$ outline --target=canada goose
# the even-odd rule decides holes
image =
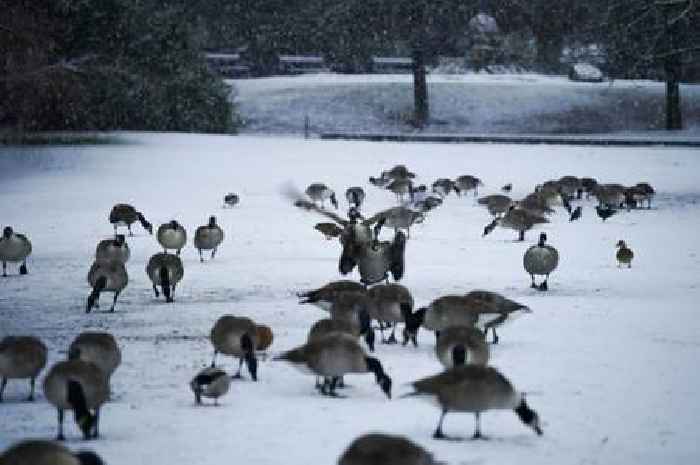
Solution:
[[[104,463],[98,455],[91,451],[82,451],[75,453],[57,443],[43,440],[25,440],[11,446],[0,455],[0,465],[104,465]]]
[[[342,376],[351,373],[366,373],[371,372],[375,374],[376,381],[387,396],[391,399],[391,378],[385,373],[379,360],[372,357],[368,357],[357,341],[355,337],[347,334],[336,332],[293,349],[278,356],[275,360],[286,361],[303,368],[307,368],[317,375],[324,377],[324,383],[320,390],[323,395],[337,396],[335,389]]]
[[[216,216],[210,216],[208,224],[197,228],[195,233],[194,242],[195,248],[197,248],[200,256],[200,261],[203,262],[202,250],[212,250],[211,259],[213,259],[218,247],[222,242],[224,238],[224,231],[216,222]]]
[[[618,262],[618,267],[621,267],[623,265],[627,265],[628,268],[631,268],[631,263],[634,257],[634,253],[631,249],[627,247],[626,242],[620,239],[616,245],[618,249],[616,253],[616,258]]]
[[[224,206],[227,207],[233,207],[238,204],[240,199],[238,195],[234,193],[229,193],[224,196]]]
[[[545,244],[547,237],[545,233],[541,233],[538,244],[527,249],[524,255],[523,262],[525,270],[531,275],[532,282],[531,287],[543,291],[548,290],[547,280],[550,273],[555,270],[558,265],[559,257],[558,251],[554,247]],[[535,275],[544,275],[546,279],[539,285],[535,284]]]
[[[444,198],[449,195],[449,193],[453,190],[457,191],[458,188],[456,187],[455,182],[449,179],[445,178],[438,178],[432,185],[432,191],[440,196]]]
[[[160,285],[167,302],[173,302],[174,293],[177,285],[184,275],[184,269],[180,257],[171,254],[161,253],[157,253],[150,258],[146,268],[146,272],[152,282],[154,294],[157,299],[161,295],[156,287]]]
[[[414,193],[412,180],[408,178],[397,178],[387,185],[386,188],[395,194],[398,202],[404,201],[404,196],[408,194],[411,199],[413,198],[413,193]]]
[[[365,336],[365,341],[370,351],[374,352],[374,346],[375,336],[371,324],[370,310],[371,302],[366,292],[350,291],[345,291],[337,294],[329,312],[332,319],[342,320],[351,323],[359,334]]]
[[[58,440],[64,440],[63,429],[64,410],[69,409],[74,410],[76,422],[83,433],[85,440],[99,436],[99,411],[102,404],[109,399],[109,388],[108,379],[100,368],[93,363],[80,360],[60,361],[53,366],[44,380],[44,393],[48,401],[58,409]],[[90,412],[90,408],[95,410],[94,415]]]
[[[501,190],[506,193],[510,193],[512,190],[512,183],[508,183],[501,187]]]
[[[496,327],[500,326],[515,319],[524,313],[532,313],[532,311],[525,305],[507,298],[500,294],[495,292],[483,290],[474,290],[464,295],[467,297],[483,303],[483,306],[471,306],[470,311],[475,312],[478,318],[477,325],[484,329],[484,336],[486,336],[490,328],[492,331],[494,344],[498,344],[499,338],[496,332]]]
[[[412,313],[414,304],[413,298],[410,292],[406,287],[396,283],[390,284],[380,284],[373,287],[366,293],[370,301],[369,314],[372,319],[378,320],[383,343],[393,344],[397,342],[395,335],[396,323],[401,322],[405,322],[406,315]],[[384,339],[384,323],[392,323],[392,329],[391,334],[388,339]]]
[[[441,331],[452,326],[465,326],[470,327],[476,325],[479,320],[479,313],[488,310],[491,305],[482,300],[468,296],[454,295],[447,295],[436,299],[427,306],[419,309],[413,314],[406,316],[406,325],[404,337],[404,346],[409,338],[417,347],[417,334],[421,325],[427,329],[435,332],[436,338],[439,337]]]
[[[128,204],[116,204],[112,209],[109,215],[109,221],[114,227],[114,233],[117,234],[117,226],[127,226],[130,236],[133,236],[131,225],[138,220],[146,231],[152,235],[152,225],[145,218],[142,213],[137,211],[134,207]]]
[[[371,217],[366,219],[363,223],[370,225],[375,223],[374,233],[374,237],[378,237],[382,227],[384,226],[392,228],[397,232],[400,229],[405,229],[410,239],[410,227],[414,224],[423,222],[425,218],[423,214],[406,207],[398,206],[380,212]]]
[[[603,222],[612,216],[617,213],[617,210],[612,208],[606,207],[601,207],[600,205],[596,205],[596,207],[595,207],[597,215],[601,218]]]
[[[562,204],[566,210],[569,215],[572,213],[572,206],[569,200],[569,196],[561,190],[559,192]]]
[[[27,400],[34,401],[35,381],[39,374],[46,364],[47,360],[47,348],[39,339],[32,336],[6,336],[0,342],[0,378],[2,378],[2,383],[0,387],[0,402],[3,402],[3,393],[7,383],[8,379],[30,379],[30,393]]]
[[[165,252],[170,249],[176,250],[176,254],[180,256],[181,249],[186,245],[187,235],[185,228],[175,220],[173,220],[168,223],[161,224],[157,231],[157,239],[159,243],[163,248]]]
[[[338,203],[334,191],[329,188],[329,187],[322,183],[313,183],[306,188],[305,192],[308,197],[314,202],[321,202],[321,208],[324,208],[325,201],[329,198],[335,209],[338,209]]]
[[[112,305],[109,311],[114,312],[117,299],[119,295],[128,284],[128,275],[125,266],[121,261],[115,260],[103,261],[105,260],[95,260],[92,265],[88,273],[87,278],[88,283],[92,287],[92,291],[88,297],[86,308],[86,313],[90,313],[93,307],[99,308],[99,300],[101,292],[113,292],[114,296]]]
[[[583,177],[581,180],[581,185],[582,189],[586,194],[586,199],[589,199],[591,194],[593,193],[598,185],[598,181],[593,178],[587,177]]]
[[[393,179],[385,175],[385,173],[381,173],[383,174],[378,178],[371,176],[369,178],[369,183],[377,187],[384,188],[393,181]]]
[[[347,291],[365,292],[365,288],[362,284],[349,280],[337,280],[329,283],[319,288],[313,290],[296,293],[300,300],[299,303],[304,304],[310,303],[326,311],[330,311],[339,293]]]
[[[569,220],[571,222],[578,220],[581,217],[582,213],[582,208],[581,206],[577,206],[572,213]]]
[[[201,397],[214,398],[214,405],[218,405],[218,398],[226,394],[229,390],[231,381],[231,377],[224,371],[218,368],[212,367],[206,367],[199,372],[190,382],[190,386],[195,396],[195,402],[197,405],[202,404]]]
[[[447,413],[451,411],[475,413],[475,430],[473,435],[474,439],[482,438],[480,427],[480,414],[485,411],[499,409],[513,409],[522,422],[534,430],[537,435],[542,435],[538,415],[526,403],[524,394],[515,390],[510,381],[494,368],[477,365],[462,365],[447,370],[442,373],[419,380],[413,383],[414,391],[407,396],[428,396],[435,397],[442,409],[438,425],[433,435],[434,439],[447,439],[442,430],[442,423]]]
[[[519,233],[518,240],[523,242],[526,231],[538,224],[548,223],[550,221],[546,218],[532,213],[528,211],[511,206],[506,214],[499,219],[497,224],[502,227],[515,230]]]
[[[490,214],[494,216],[499,216],[507,212],[512,204],[511,198],[507,196],[499,194],[494,194],[488,196],[479,198],[477,201],[478,204],[486,206]]]
[[[474,176],[470,175],[463,175],[458,177],[455,181],[455,185],[457,188],[456,192],[459,196],[463,192],[474,191],[474,196],[478,196],[478,187],[484,183],[478,178]]]
[[[486,365],[489,358],[489,350],[483,333],[479,330],[473,327],[461,326],[451,326],[441,331],[437,341],[435,350],[438,358],[442,365],[446,368],[467,364]]]
[[[625,187],[619,184],[600,184],[595,187],[594,193],[601,207],[617,208],[624,204],[624,197]]]
[[[377,433],[371,433],[358,437],[351,443],[338,460],[338,465],[444,465],[444,463],[436,461],[430,453],[420,446],[404,437]]]
[[[399,281],[403,276],[405,265],[404,256],[405,254],[406,236],[403,232],[399,231],[395,235],[393,241],[374,241],[369,245],[362,248],[359,254],[352,258],[357,263],[362,283],[368,286],[383,281],[387,280],[390,272],[394,280]]]
[[[365,198],[365,194],[364,190],[360,187],[351,187],[346,190],[345,195],[346,199],[350,205],[355,207],[360,208],[363,203]]]
[[[12,227],[8,226],[4,228],[2,237],[0,237],[0,261],[2,261],[3,277],[7,276],[6,270],[7,262],[22,262],[19,268],[19,275],[26,275],[28,272],[26,262],[27,257],[32,253],[32,246],[30,241],[25,235],[14,232]]]
[[[354,323],[348,320],[328,318],[316,321],[309,330],[307,337],[307,343],[321,339],[333,333],[343,333],[352,336],[356,339],[358,339],[362,330]],[[315,385],[317,389],[321,389],[322,385],[319,375],[317,376]],[[344,387],[344,380],[341,378],[337,387]],[[369,326],[369,321],[366,322]],[[367,330],[370,329],[368,325]]]
[[[124,264],[130,259],[130,250],[123,234],[118,234],[113,238],[103,240],[98,243],[95,255],[96,260],[117,260]]]
[[[93,363],[98,366],[109,380],[116,369],[121,363],[121,352],[113,335],[106,332],[82,332],[73,340],[69,347],[68,356],[69,360],[80,360]]]
[[[516,202],[516,207],[538,216],[543,216],[547,214],[551,214],[556,211],[550,207],[550,196],[540,193],[531,193],[524,198]]]
[[[257,335],[256,326],[254,322],[248,318],[242,317],[236,317],[232,315],[224,315],[217,320],[210,333],[210,339],[214,349],[214,354],[211,367],[215,367],[216,357],[218,353],[234,356],[239,358],[239,364],[237,373],[232,378],[241,378],[241,368],[244,361],[253,380],[257,382],[257,367],[258,363],[255,353],[255,349],[257,345]]]
[[[432,196],[428,196],[422,200],[418,201],[414,203],[414,208],[419,211],[425,213],[442,205],[443,201],[440,197]]]
[[[328,241],[336,237],[339,237],[343,232],[343,228],[339,227],[337,224],[333,223],[325,222],[321,222],[323,223],[318,223],[314,226],[314,230],[315,229],[323,234]]]
[[[272,330],[269,326],[265,325],[256,325],[256,350],[261,351],[267,350],[271,345],[274,339],[274,336]]]
[[[642,183],[638,183],[634,186],[635,194],[634,194],[640,204],[641,205],[646,199],[647,203],[647,208],[650,209],[651,207],[651,201],[655,194],[655,190],[650,184],[645,182],[640,182]]]
[[[581,180],[577,177],[568,175],[570,176],[562,176],[557,182],[559,186],[559,190],[565,198],[570,199],[576,196],[580,199],[579,193],[582,188]]]
[[[412,172],[410,172],[406,166],[402,164],[398,164],[400,165],[396,165],[389,170],[382,173],[382,176],[387,175],[385,176],[393,179],[404,178],[411,178],[409,179],[415,178],[415,174]]]

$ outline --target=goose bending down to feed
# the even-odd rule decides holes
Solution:
[[[312,325],[307,336],[307,343],[321,339],[332,333],[343,333],[352,336],[357,340],[361,334],[356,324],[352,323],[351,321],[340,319],[327,318],[319,320]],[[323,386],[318,376],[317,375],[315,388],[319,389]],[[337,387],[341,388],[344,387],[344,382],[342,376]]]
[[[348,280],[337,280],[329,283],[317,289],[298,293],[297,295],[300,299],[299,304],[312,304],[326,311],[330,311],[338,297],[340,293],[348,291],[353,292],[365,292],[365,286],[354,281]]]
[[[196,229],[194,240],[194,244],[198,251],[200,258],[200,262],[204,261],[202,253],[203,250],[211,250],[211,259],[214,258],[219,245],[221,244],[224,238],[224,231],[216,222],[216,216],[211,216],[207,225],[201,226]]]
[[[396,178],[390,183],[385,187],[389,190],[396,195],[397,202],[403,201],[405,195],[409,195],[409,197],[412,201],[414,192],[413,186],[413,182],[408,178]]]
[[[500,227],[511,229],[519,233],[518,240],[523,241],[525,236],[525,232],[529,230],[535,225],[547,223],[550,221],[543,217],[522,209],[511,206],[506,214],[497,220],[497,225],[502,226]],[[488,234],[487,229],[491,230],[490,225],[488,225],[484,231],[484,235]]]
[[[127,226],[130,236],[134,236],[130,226],[138,220],[142,226],[148,233],[152,235],[152,224],[146,220],[142,213],[137,211],[134,207],[128,204],[117,204],[111,209],[109,216],[109,221],[114,227],[114,233],[117,234],[117,226]]]
[[[620,239],[616,245],[618,249],[616,253],[616,258],[618,262],[618,267],[621,267],[623,265],[627,265],[628,268],[631,268],[631,263],[634,257],[634,253],[631,249],[627,247],[626,242]]]
[[[224,315],[217,320],[210,333],[210,340],[214,348],[214,355],[212,361],[211,367],[215,367],[216,358],[219,353],[234,356],[239,358],[239,364],[237,372],[233,377],[237,379],[242,378],[241,369],[244,360],[253,381],[257,381],[257,371],[258,363],[255,352],[257,345],[257,335],[256,326],[254,322],[248,318],[242,317],[236,317],[232,315]]]
[[[581,206],[577,206],[571,214],[570,217],[569,221],[572,222],[577,220],[580,219],[580,218],[582,214],[582,208]]]
[[[338,294],[329,312],[331,319],[345,321],[351,324],[359,335],[363,335],[370,352],[374,351],[375,334],[371,326],[370,307],[370,300],[365,292],[350,291],[346,291]]]
[[[346,190],[345,194],[347,202],[352,206],[357,207],[355,208],[360,208],[363,203],[365,198],[365,194],[364,190],[360,187],[354,186],[356,187],[351,187]]]
[[[489,349],[483,333],[479,330],[473,327],[461,326],[451,326],[441,331],[437,341],[435,350],[437,358],[444,367],[449,369],[458,366],[467,364],[486,365],[489,359]]]
[[[88,297],[86,308],[86,313],[90,313],[93,307],[99,309],[99,300],[101,292],[113,292],[114,296],[110,311],[114,312],[117,299],[120,294],[128,284],[128,275],[124,263],[117,260],[95,260],[92,265],[88,273],[87,278],[88,283],[92,287],[92,291]]]
[[[105,261],[116,260],[124,264],[126,264],[130,257],[130,250],[123,234],[119,234],[112,238],[106,239],[99,242],[97,246],[95,256],[96,260],[107,260]]]
[[[407,315],[411,315],[414,305],[414,300],[410,292],[406,287],[396,283],[390,284],[380,284],[373,287],[367,292],[370,303],[369,312],[371,318],[378,320],[383,343],[392,344],[398,343],[395,336],[396,324],[400,322],[405,322]],[[384,339],[384,334],[385,324],[392,327],[391,333],[388,339]]]
[[[339,381],[344,375],[352,373],[374,373],[377,384],[390,399],[392,382],[390,377],[385,373],[379,359],[367,356],[354,336],[341,333],[331,333],[326,336],[308,343],[282,354],[274,359],[291,363],[304,370],[309,370],[316,375],[324,378],[324,382],[320,390],[322,395],[338,396],[335,390]]]
[[[0,341],[0,378],[2,379],[0,387],[0,402],[3,402],[3,393],[9,379],[30,379],[30,393],[27,400],[34,401],[35,383],[37,377],[46,364],[47,360],[47,348],[38,338],[31,336],[7,336]]]
[[[432,185],[432,191],[437,194],[441,197],[447,197],[453,189],[456,192],[458,192],[458,188],[453,180],[445,178],[438,178]]]
[[[432,454],[408,439],[401,436],[396,436],[379,433],[370,433],[357,438],[351,443],[338,460],[338,465],[446,465],[434,459]]]
[[[407,178],[411,179],[415,178],[415,173],[411,172],[404,164],[399,164],[394,166],[389,170],[382,173],[383,177],[386,173],[386,176],[392,179]]]
[[[93,332],[89,331],[80,333],[72,342],[69,347],[68,354],[69,360],[80,360],[93,363],[101,369],[109,381],[113,373],[121,363],[121,351],[113,335],[106,332]]]
[[[511,198],[507,196],[499,194],[495,194],[493,195],[486,196],[478,199],[477,202],[480,205],[486,206],[487,209],[492,216],[498,217],[502,215],[508,211],[513,202]]]
[[[545,233],[541,233],[538,244],[527,249],[524,255],[523,262],[525,270],[530,274],[532,281],[531,287],[543,291],[548,289],[547,281],[549,274],[557,268],[559,259],[559,255],[557,249],[551,246],[546,244],[547,237]],[[544,280],[539,286],[535,282],[535,275],[545,276]]]
[[[173,302],[176,285],[180,282],[184,275],[184,270],[181,258],[175,255],[164,253],[157,253],[150,258],[146,268],[146,272],[152,282],[154,294],[157,299],[160,295],[157,287],[160,286],[167,302]]]
[[[227,207],[233,207],[238,204],[240,200],[238,195],[234,193],[229,193],[224,196],[224,206]]]
[[[338,204],[335,192],[323,183],[313,183],[306,188],[305,193],[314,203],[319,202],[321,203],[321,208],[323,209],[325,205],[325,200],[330,200],[335,209],[338,209]]]
[[[175,250],[177,255],[180,255],[181,249],[186,245],[187,235],[185,228],[175,220],[173,220],[168,223],[162,224],[157,231],[157,239],[159,243],[163,248],[166,253],[169,250]]]
[[[80,451],[75,453],[57,443],[43,440],[25,440],[11,446],[0,455],[0,465],[104,465],[102,459],[95,453],[91,451]]]
[[[214,398],[214,405],[218,405],[218,399],[224,395],[229,391],[231,381],[231,377],[224,371],[215,367],[205,367],[190,381],[190,387],[195,396],[195,404],[199,405],[202,404],[202,397],[210,398]]]
[[[463,175],[458,177],[455,181],[456,191],[459,196],[463,192],[474,191],[474,196],[478,196],[478,187],[484,184],[480,179],[474,176],[470,175]]]
[[[99,419],[100,407],[109,399],[109,386],[107,377],[101,369],[93,363],[80,360],[69,360],[56,363],[51,369],[44,380],[44,393],[48,401],[58,409],[58,440],[64,440],[63,428],[64,410],[74,410],[75,420],[82,432],[85,439],[95,438],[99,436]],[[94,414],[89,411],[94,409]]]
[[[2,237],[0,237],[0,260],[2,263],[2,276],[7,277],[7,262],[16,263],[22,262],[19,269],[19,275],[26,275],[28,272],[26,261],[27,257],[32,253],[32,245],[28,238],[23,234],[15,233],[12,227],[8,226],[3,229]]]
[[[499,338],[496,332],[496,328],[515,319],[525,313],[532,313],[532,310],[527,306],[507,298],[500,294],[495,292],[483,290],[475,290],[465,294],[466,297],[480,301],[485,305],[474,307],[478,317],[477,325],[483,328],[485,337],[490,329],[492,330],[494,344],[498,344]]]
[[[480,414],[485,411],[500,409],[513,410],[523,423],[532,429],[538,435],[542,435],[539,418],[536,412],[530,408],[526,402],[524,394],[515,390],[509,380],[494,368],[477,365],[464,365],[449,369],[439,374],[422,379],[412,383],[414,391],[406,396],[427,396],[435,398],[441,407],[441,413],[438,425],[433,435],[434,439],[445,439],[449,438],[442,432],[442,424],[447,412],[469,412],[475,414],[475,429],[472,438],[478,439],[482,438],[480,426]]]
[[[406,207],[400,206],[381,211],[363,222],[368,225],[375,224],[374,233],[374,237],[378,239],[382,226],[393,228],[396,233],[400,229],[405,229],[407,232],[407,238],[410,238],[410,228],[413,224],[422,223],[425,218],[424,214]]]
[[[601,207],[600,205],[596,205],[595,209],[596,209],[597,216],[601,218],[603,222],[612,216],[617,213],[617,210],[613,208],[607,207]]]

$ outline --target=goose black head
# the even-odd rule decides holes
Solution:
[[[460,344],[453,347],[452,352],[452,358],[454,366],[460,366],[465,365],[466,361],[466,350],[464,345]]]
[[[13,234],[13,230],[12,227],[8,226],[3,229],[3,236],[5,239],[9,239]]]
[[[175,230],[179,229],[179,223],[175,220],[171,220],[169,223],[170,228]]]
[[[362,219],[362,215],[360,213],[358,208],[354,206],[348,210],[348,216],[350,220],[350,221],[354,221],[354,222]]]
[[[406,345],[410,339],[417,348],[417,336],[419,329],[423,322],[427,308],[424,307],[417,310],[413,313],[404,314],[405,322],[404,335],[404,339],[403,344]]]
[[[366,357],[365,359],[367,366],[367,370],[375,374],[376,381],[379,385],[382,390],[387,396],[390,400],[391,398],[392,379],[385,373],[381,364],[377,358],[371,357]]]
[[[138,212],[137,213],[137,217],[143,228],[151,235],[153,234],[152,228],[152,224],[146,220],[142,213]]]
[[[77,453],[76,452],[75,456],[78,461],[81,465],[104,465],[103,461],[95,452],[89,451],[81,451]]]
[[[333,205],[335,209],[338,209],[338,202],[336,198],[335,193],[331,193],[330,198],[330,200]]]
[[[217,226],[216,221],[216,217],[214,216],[210,216],[208,224],[209,227],[212,228]]]
[[[117,246],[121,247],[125,242],[125,235],[123,234],[119,234],[115,236],[114,243]]]
[[[522,422],[534,430],[537,435],[542,435],[543,432],[540,426],[540,422],[538,414],[534,410],[530,409],[526,402],[524,394],[522,395],[521,400],[517,407],[514,410]]]
[[[626,244],[624,240],[619,240],[616,245],[617,249],[618,248],[626,247]]]
[[[76,360],[80,359],[81,353],[81,349],[78,347],[71,347],[68,354],[68,359],[71,360]]]
[[[547,239],[546,233],[541,233],[539,239],[538,245],[542,248],[545,244]]]

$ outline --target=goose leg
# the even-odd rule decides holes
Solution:
[[[115,307],[120,291],[116,291],[114,295],[113,302],[113,303],[110,310],[113,313],[115,311]]]
[[[444,435],[443,431],[442,430],[442,424],[445,417],[448,411],[447,409],[443,409],[441,413],[437,427],[433,435],[434,440],[435,439],[447,439],[448,437]]]
[[[3,377],[0,386],[0,404],[3,400],[3,395],[7,382],[7,378]]]
[[[323,380],[323,384],[321,385],[320,392],[323,396],[328,395],[328,390],[330,383],[329,379],[328,377],[324,377]]]
[[[330,384],[329,392],[328,394],[329,396],[338,398],[343,397],[343,396],[337,393],[336,392],[336,388],[341,377],[339,376],[334,376],[336,377],[332,377]]]
[[[129,225],[131,224],[127,225],[128,231],[130,237],[133,237],[133,233],[131,229],[131,225]],[[115,226],[115,230],[116,232],[116,228]]]
[[[63,427],[64,413],[63,409],[57,409],[58,413],[58,429],[57,440],[60,441],[64,441],[65,437],[63,433]]]
[[[548,274],[545,278],[545,280],[540,284],[539,289],[541,291],[547,291],[548,289],[547,281],[548,277]]]
[[[484,437],[481,435],[480,426],[480,412],[475,412],[475,430],[472,439],[481,439]]]
[[[31,378],[30,379],[30,394],[27,400],[31,402],[32,401],[34,401],[35,387],[35,383],[36,379],[37,378],[33,377]]]
[[[95,409],[95,418],[94,416],[95,421],[93,431],[92,437],[95,438],[99,437],[99,423],[100,413],[100,409],[99,407]]]
[[[531,288],[537,289],[538,287],[535,282],[535,278],[534,274],[531,274]]]
[[[212,251],[211,255],[211,259],[214,259],[217,249],[216,246]]]
[[[26,263],[26,259],[25,259],[19,269],[19,271],[20,275],[24,275],[28,274],[28,271]]]
[[[114,234],[116,238],[117,235],[117,225],[116,223],[112,226],[114,226]]]
[[[200,263],[201,262],[203,263],[204,261],[202,253],[202,249],[198,249],[200,259]]]
[[[179,256],[181,251],[181,249],[178,249],[176,253],[177,256]]]
[[[243,357],[240,357],[239,360],[239,364],[238,369],[235,375],[232,376],[232,379],[242,379],[241,371],[243,362]]]
[[[503,314],[487,322],[484,327],[485,336],[487,335],[489,328],[492,330],[493,336],[493,344],[497,344],[499,339],[496,333],[496,326],[502,324],[507,318],[507,314]]]
[[[524,230],[520,230],[519,233],[519,237],[518,241],[524,241],[525,230],[524,232]]]
[[[7,277],[6,268],[6,263],[4,260],[2,263],[2,275],[3,277]]]
[[[160,294],[157,288],[156,284],[153,284],[153,288],[154,292],[156,298],[158,298]]]
[[[215,349],[211,365],[212,369],[213,368],[215,367],[215,363],[218,352]]]
[[[388,344],[397,344],[398,341],[397,340],[395,334],[396,325],[395,324],[392,328],[392,331],[387,341]]]

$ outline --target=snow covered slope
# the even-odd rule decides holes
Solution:
[[[352,439],[369,430],[406,435],[451,464],[511,463],[598,464],[692,463],[698,460],[697,433],[700,342],[699,289],[700,160],[697,150],[535,146],[391,144],[307,141],[287,138],[126,134],[136,144],[93,147],[0,148],[0,223],[30,235],[34,248],[28,276],[0,279],[0,335],[35,334],[50,348],[50,364],[65,357],[69,342],[82,329],[110,330],[123,348],[123,363],[113,376],[113,400],[102,409],[101,439],[83,444],[70,414],[65,421],[70,448],[95,448],[109,465],[332,464]],[[534,292],[522,267],[522,254],[536,239],[537,231],[529,231],[525,243],[514,242],[515,233],[501,228],[481,238],[489,214],[470,197],[451,197],[410,233],[404,281],[421,307],[440,295],[486,288],[527,304],[535,311],[501,330],[501,344],[492,348],[492,362],[529,396],[529,403],[541,416],[545,435],[537,438],[510,412],[490,412],[482,416],[482,429],[491,441],[439,442],[431,438],[440,412],[431,404],[396,397],[408,391],[407,382],[439,371],[432,334],[421,332],[418,348],[378,345],[376,354],[394,380],[394,399],[386,400],[370,375],[347,376],[346,399],[323,398],[314,391],[313,378],[270,358],[259,365],[259,382],[236,381],[219,407],[195,407],[187,382],[213,355],[207,335],[216,318],[226,313],[248,316],[275,329],[271,355],[302,343],[311,324],[326,313],[298,305],[294,292],[337,279],[338,244],[312,230],[319,217],[293,208],[278,192],[290,180],[302,189],[311,182],[325,182],[341,193],[350,185],[362,185],[367,192],[366,214],[393,205],[393,196],[368,184],[367,178],[397,163],[406,163],[423,182],[470,173],[482,177],[487,194],[512,181],[514,198],[528,193],[536,183],[570,174],[629,184],[647,180],[658,189],[654,209],[618,214],[603,224],[595,215],[592,201],[583,201],[583,219],[570,224],[561,208],[543,229],[562,255],[559,269],[551,276],[549,293]],[[156,226],[175,217],[191,234],[214,213],[227,234],[216,260],[201,264],[190,242],[182,254],[186,274],[171,305],[154,298],[144,267],[150,255],[159,251],[157,241],[135,225],[128,271],[131,279],[114,313],[83,313],[89,289],[85,280],[97,242],[113,233],[106,215],[118,201],[133,203]],[[54,438],[57,416],[40,391],[36,403],[25,403],[27,382],[10,381],[0,411],[0,450],[22,438]],[[449,414],[444,432],[469,438],[473,427],[472,415]],[[616,268],[614,244],[624,238],[637,255],[630,270]],[[224,193],[240,193],[240,206],[221,209]],[[220,357],[224,369],[235,371],[237,360]]]

